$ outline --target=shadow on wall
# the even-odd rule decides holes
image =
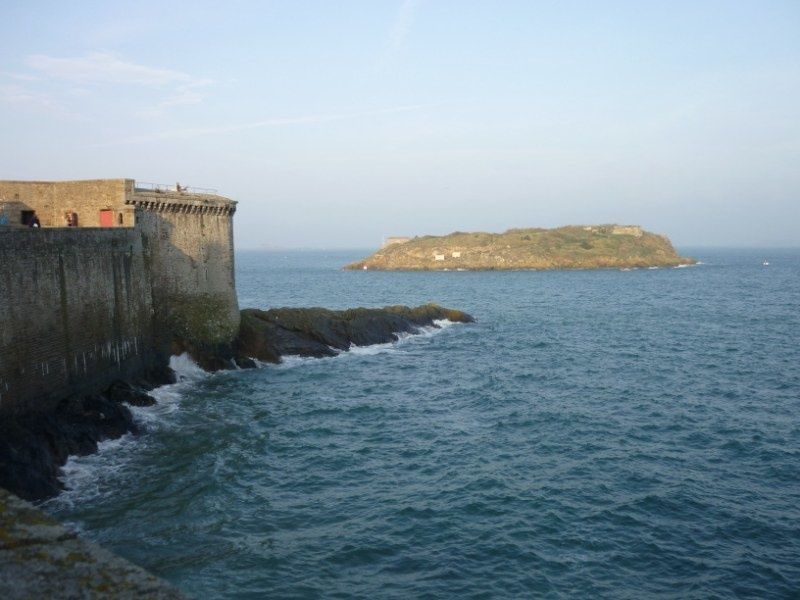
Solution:
[[[138,378],[160,359],[153,344],[152,291],[147,277],[140,234],[131,229],[90,229],[47,228],[43,229],[10,228],[0,231],[0,411],[19,412],[41,410],[72,394],[87,394],[102,390],[115,380]]]
[[[0,227],[28,227],[36,213],[29,205],[17,199],[11,200],[4,200],[0,199]]]

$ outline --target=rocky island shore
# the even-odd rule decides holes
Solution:
[[[174,376],[168,367],[133,381],[117,381],[102,393],[64,398],[51,410],[29,413],[0,420],[0,486],[27,500],[41,500],[58,494],[63,486],[59,479],[61,468],[70,455],[84,455],[96,452],[99,442],[139,431],[128,405],[144,406],[155,404],[156,400],[147,393],[156,386],[174,382]],[[176,349],[188,351],[201,367],[208,371],[258,367],[258,362],[279,363],[283,356],[327,357],[348,350],[352,345],[363,346],[397,341],[400,335],[417,333],[424,327],[439,327],[438,322],[445,320],[464,323],[472,322],[473,318],[466,313],[432,304],[417,307],[393,306],[378,309],[360,308],[338,311],[321,308],[281,308],[264,311],[255,309],[242,310],[239,332],[232,344],[216,349],[217,353],[176,343]]]
[[[552,229],[512,229],[503,233],[457,232],[444,236],[427,236],[411,238],[391,238],[389,243],[372,255],[345,267],[352,270],[419,270],[430,271],[453,270],[530,270],[670,267],[686,264],[693,264],[695,260],[678,254],[667,237],[649,232],[636,225],[591,225],[587,226],[569,226]]]

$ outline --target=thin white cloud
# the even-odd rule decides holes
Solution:
[[[272,118],[244,123],[218,126],[167,130],[107,142],[96,146],[110,146],[128,144],[132,144],[209,135],[223,135],[261,128],[290,125],[317,124],[389,114],[415,111],[434,106],[434,104],[418,104],[351,113],[312,115],[290,117]]]
[[[420,0],[403,0],[390,29],[387,44],[388,50],[390,54],[394,54],[400,51],[404,46],[412,26],[415,12],[420,3]]]
[[[0,72],[0,85],[5,78],[6,84],[0,90],[0,101],[52,113],[67,111],[62,107],[72,105],[77,112],[83,112],[75,104],[75,98],[91,96],[101,100],[107,97],[108,88],[128,86],[149,90],[139,97],[147,97],[149,104],[133,110],[133,114],[145,118],[161,117],[169,110],[202,102],[212,81],[177,70],[154,67],[136,63],[107,52],[94,52],[80,57],[58,57],[41,54],[28,55],[23,61],[26,71]],[[24,87],[12,82],[24,82]]]
[[[2,84],[0,87],[0,103],[19,107],[23,109],[32,109],[36,111],[42,111],[52,114],[74,118],[79,116],[70,111],[54,99],[50,94],[38,91],[16,84]]]
[[[120,84],[154,86],[161,87],[176,85],[195,87],[211,84],[210,80],[197,78],[179,71],[146,66],[123,60],[111,53],[95,52],[82,57],[56,57],[40,54],[27,56],[24,63],[30,68],[51,78],[86,84]]]
[[[10,85],[0,85],[0,99],[4,102],[15,104],[28,104],[32,103],[41,104],[50,104],[50,101],[45,101],[44,97],[33,94],[28,90],[21,86],[12,84]]]
[[[176,91],[154,105],[143,109],[137,112],[138,116],[149,119],[163,116],[167,111],[176,107],[194,105],[201,103],[206,95],[190,88],[184,88]]]
[[[29,82],[39,80],[40,78],[34,75],[29,74],[25,73],[9,72],[0,72],[1,76],[16,80]]]

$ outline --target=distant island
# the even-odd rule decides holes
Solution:
[[[695,259],[679,256],[667,237],[645,231],[639,225],[604,225],[568,226],[552,229],[535,228],[525,229],[511,229],[503,233],[457,232],[443,236],[426,236],[410,238],[397,237],[389,238],[380,250],[363,260],[349,264],[344,268],[354,270],[501,270],[530,269],[535,270],[670,267],[695,263]]]

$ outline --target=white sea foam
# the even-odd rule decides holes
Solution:
[[[113,487],[113,482],[119,478],[127,465],[136,455],[134,448],[140,443],[140,439],[129,433],[118,438],[99,442],[97,453],[85,456],[70,456],[62,469],[62,473],[59,478],[66,489],[58,496],[50,500],[45,504],[55,507],[75,507],[78,503],[99,496]]]
[[[399,352],[397,345],[400,340],[396,342],[392,342],[362,346],[351,345],[347,352],[349,354],[359,356],[369,356],[387,353]],[[344,354],[340,354],[339,356],[344,356]]]
[[[209,374],[197,365],[187,352],[177,356],[173,355],[170,359],[169,366],[175,372],[178,382],[193,381],[197,381],[209,376]]]
[[[260,366],[264,366],[274,368],[289,369],[305,365],[320,359],[315,357],[292,355],[286,355],[281,357],[281,363],[277,364],[267,363],[262,363],[259,361]]]
[[[212,375],[201,369],[188,354],[184,353],[170,358],[169,366],[174,372],[177,379],[176,383],[164,385],[154,389],[148,393],[158,401],[156,405],[149,407],[139,407],[131,406],[130,409],[138,423],[148,428],[165,426],[167,422],[164,417],[180,409],[180,402],[186,391],[196,383]]]
[[[57,497],[49,501],[55,507],[74,506],[78,503],[105,493],[122,475],[126,467],[138,454],[136,449],[138,445],[147,443],[147,436],[135,436],[127,434],[119,438],[99,443],[97,453],[85,456],[71,456],[63,467],[61,479],[66,489]],[[170,357],[169,366],[175,373],[178,382],[161,386],[149,392],[158,403],[149,407],[129,407],[137,423],[147,432],[170,427],[169,415],[179,410],[186,392],[199,382],[213,375],[201,369],[187,353]],[[402,332],[394,342],[362,346],[351,346],[348,351],[338,352],[333,358],[348,356],[369,356],[402,351],[401,347],[410,341],[433,337],[456,323],[445,319],[435,321],[433,326],[420,327],[415,333]],[[254,359],[259,368],[289,369],[308,364],[318,358],[288,355],[283,357],[280,364],[265,363]]]
[[[439,320],[434,320],[434,324],[439,328],[438,330],[449,328],[457,323],[448,319],[437,319]],[[432,328],[435,330],[437,328]]]
[[[400,347],[409,341],[422,338],[429,338],[440,333],[445,329],[455,324],[455,322],[445,319],[440,320],[434,320],[434,325],[421,327],[415,332],[401,332],[397,334],[398,338],[396,341],[392,342],[363,346],[351,345],[348,351],[349,354],[360,355],[375,355],[390,352],[396,352],[401,351]]]
[[[119,438],[100,442],[96,453],[85,456],[71,456],[63,467],[60,479],[66,489],[56,498],[50,501],[56,506],[73,505],[77,502],[100,495],[112,485],[131,460],[137,456],[137,446],[147,443],[147,436],[135,436],[131,434],[126,434]],[[148,393],[156,399],[157,404],[148,407],[128,406],[136,422],[145,432],[170,427],[169,415],[179,410],[181,401],[187,391],[197,382],[211,376],[197,365],[188,354],[170,357],[170,367],[175,373],[178,382],[157,387]]]
[[[343,358],[349,356],[372,356],[382,354],[402,352],[402,346],[410,341],[433,337],[456,323],[446,319],[434,320],[434,325],[421,327],[414,332],[400,332],[395,335],[399,338],[395,341],[361,346],[353,344],[345,351],[334,350],[336,354],[330,357],[311,357],[292,355],[285,355],[281,357],[282,362],[278,364],[268,363],[253,359],[259,368],[290,369],[305,365],[311,364],[322,358]]]

